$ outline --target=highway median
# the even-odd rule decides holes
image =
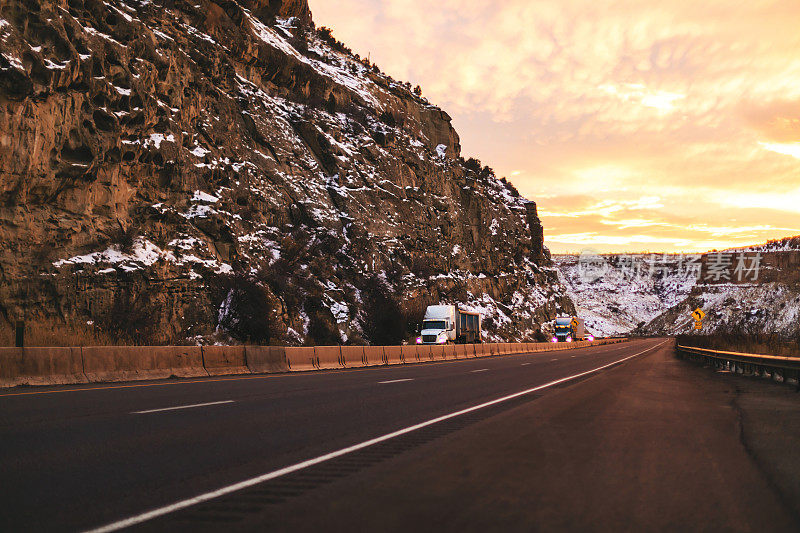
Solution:
[[[107,346],[0,348],[0,387],[35,386],[84,383],[112,382],[250,374],[261,374],[344,369],[388,365],[400,365],[570,349],[622,342],[627,339],[616,338],[566,343],[497,343],[441,345],[290,347],[274,346]]]

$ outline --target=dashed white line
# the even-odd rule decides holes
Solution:
[[[403,382],[412,381],[415,379],[413,378],[408,378],[406,379],[400,379],[384,381],[377,382],[380,384],[387,384]]]
[[[554,358],[549,361],[552,361],[550,362],[557,361],[559,360],[556,358]]]
[[[659,347],[670,341],[665,341],[642,351],[588,371],[552,381],[548,383],[448,414],[378,437],[289,466],[202,494],[114,522],[89,531],[88,533],[103,533],[120,530],[138,524],[241,490],[328,461],[423,428],[522,396],[587,375],[595,373],[628,360]]]
[[[166,411],[175,410],[186,409],[207,406],[234,403],[234,400],[228,400],[226,401],[210,402],[206,403],[186,405],[148,410],[135,411],[130,414],[143,414]]]
[[[532,364],[529,362],[525,362],[527,363],[522,363],[521,366],[526,366]]]
[[[470,373],[475,373],[487,371],[490,370],[487,368],[483,368],[485,369],[479,369],[470,371]]]

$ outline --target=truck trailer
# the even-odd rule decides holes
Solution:
[[[555,321],[555,332],[554,337],[550,340],[553,342],[569,342],[586,340],[592,336],[586,334],[584,319],[571,316],[564,316],[562,317],[557,317]]]
[[[462,309],[455,305],[434,305],[427,307],[420,334],[417,340],[417,344],[481,343],[482,339],[481,329],[482,325],[482,318],[480,313],[467,311]]]

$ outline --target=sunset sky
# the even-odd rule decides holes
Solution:
[[[699,1],[495,0],[309,0],[317,26],[331,26],[335,36],[361,55],[369,55],[386,74],[422,86],[424,95],[451,115],[462,140],[463,156],[473,156],[510,179],[523,195],[537,202],[544,223],[546,243],[552,251],[697,251],[756,243],[800,233],[800,1]]]

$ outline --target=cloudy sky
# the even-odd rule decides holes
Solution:
[[[436,0],[309,0],[317,26],[330,26],[336,36],[362,55],[369,54],[385,73],[422,86],[424,95],[452,115],[466,157],[475,156],[511,180],[524,195],[537,202],[543,219],[547,244],[555,253],[592,248],[601,251],[699,251],[761,242],[800,233],[800,2],[796,0],[648,0]]]

